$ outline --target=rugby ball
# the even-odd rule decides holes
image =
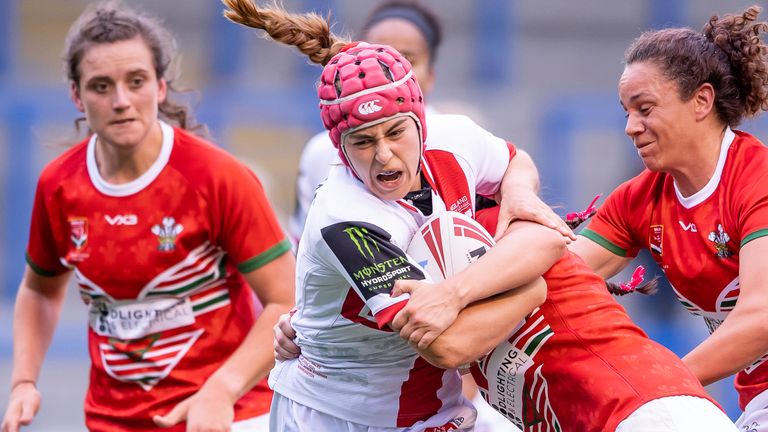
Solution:
[[[440,282],[463,270],[482,256],[495,244],[493,238],[478,222],[463,214],[449,211],[434,216],[427,220],[425,224],[419,228],[413,237],[406,251],[409,256],[429,275],[433,282]]]

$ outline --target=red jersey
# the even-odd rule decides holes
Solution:
[[[543,275],[547,285],[547,297],[544,304],[529,314],[508,339],[470,368],[483,396],[491,406],[525,431],[565,431],[596,432],[613,431],[620,422],[646,402],[666,396],[688,395],[711,399],[693,374],[676,355],[648,338],[607,291],[603,280],[590,270],[578,256],[568,252]],[[477,220],[488,229],[495,229],[499,207],[478,212]]]
[[[609,197],[588,226],[581,234],[620,256],[635,256],[640,248],[649,248],[652,256],[666,274],[679,300],[691,313],[702,316],[711,332],[716,329],[734,307],[739,295],[739,251],[742,246],[753,239],[768,235],[768,150],[754,137],[746,133],[727,129],[715,173],[703,189],[690,197],[683,197],[676,188],[673,178],[668,174],[645,171],[622,185]],[[767,353],[736,376],[736,388],[740,395],[739,402],[742,409],[757,394],[768,389],[768,367],[765,363]]]
[[[159,430],[152,421],[153,415],[164,414],[196,391],[241,343],[257,318],[253,293],[241,275],[256,269],[291,249],[256,178],[249,170],[224,151],[185,132],[162,123],[163,143],[159,157],[146,173],[128,184],[111,185],[101,178],[95,160],[95,137],[80,143],[50,163],[41,174],[35,198],[27,257],[30,267],[41,275],[54,275],[73,270],[82,298],[89,308],[89,352],[92,364],[85,406],[87,427],[91,430]],[[237,421],[269,412],[271,392],[263,381],[239,400],[235,407]],[[185,430],[183,424],[171,430]]]

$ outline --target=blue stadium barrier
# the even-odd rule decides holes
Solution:
[[[222,16],[222,12],[224,8],[221,2],[212,0],[209,4],[211,11],[208,15],[210,17],[211,37],[211,43],[206,46],[209,53],[208,72],[212,82],[229,82],[236,78],[244,67],[245,60],[252,54],[247,51],[246,35],[255,31],[232,23]]]
[[[575,164],[571,163],[579,149],[575,148],[574,135],[578,132],[586,130],[605,130],[623,133],[625,121],[622,110],[615,94],[585,93],[567,93],[553,96],[543,107],[538,127],[539,142],[533,155],[534,159],[539,167],[545,201],[549,203],[561,205],[568,209],[583,207],[584,203],[575,201],[576,193],[574,188],[578,185]],[[628,159],[637,157],[631,145],[624,142]]]
[[[2,79],[11,76],[14,56],[14,46],[13,44],[14,36],[18,34],[17,27],[18,20],[16,18],[17,0],[0,0],[0,83]]]
[[[655,29],[669,27],[677,27],[684,26],[687,21],[685,14],[690,8],[687,0],[649,0],[649,15],[648,19],[650,28]]]
[[[24,253],[28,238],[31,209],[37,177],[41,168],[38,163],[38,149],[46,143],[37,143],[33,127],[41,124],[64,121],[76,118],[76,111],[69,100],[65,88],[57,89],[34,87],[18,87],[6,85],[0,88],[0,123],[5,128],[8,154],[4,155],[6,162],[5,177],[0,185],[4,190],[5,201],[2,210],[6,238],[2,245],[5,270],[3,274],[3,297],[10,298],[14,296],[22,275],[25,264]]]
[[[474,20],[474,32],[475,36],[474,45],[474,70],[470,72],[475,78],[475,84],[482,87],[493,88],[500,86],[508,87],[516,81],[507,61],[499,61],[499,53],[505,53],[501,58],[516,58],[515,46],[517,25],[514,14],[516,2],[510,2],[506,0],[486,0],[483,7],[474,8],[475,13]]]

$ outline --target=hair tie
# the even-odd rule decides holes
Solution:
[[[629,282],[619,284],[619,286],[622,291],[629,293],[635,291],[639,285],[643,282],[644,277],[646,270],[642,265],[636,268],[633,273]]]
[[[574,229],[593,216],[597,212],[597,208],[595,205],[596,201],[601,197],[601,194],[597,194],[593,199],[585,210],[580,212],[572,212],[567,214],[565,220],[567,225],[572,229]]]

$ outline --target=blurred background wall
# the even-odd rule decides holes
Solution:
[[[424,1],[444,20],[445,40],[437,59],[437,81],[430,100],[440,111],[466,113],[498,136],[504,137],[531,153],[541,170],[544,199],[564,212],[583,208],[596,193],[609,193],[622,181],[641,171],[639,159],[623,132],[624,118],[615,90],[625,47],[644,30],[668,26],[689,26],[699,29],[712,14],[735,12],[758,2],[741,0],[546,0]],[[208,125],[215,142],[247,162],[262,180],[283,224],[294,203],[294,182],[299,154],[307,139],[321,129],[313,85],[320,71],[295,51],[259,38],[259,32],[235,26],[221,17],[221,4],[215,0],[126,0],[128,4],[161,17],[176,34],[181,52],[179,85],[196,90],[189,95],[200,121]],[[12,304],[22,271],[35,181],[44,164],[78,139],[72,123],[78,114],[68,99],[60,55],[67,28],[89,2],[84,0],[0,0],[0,253],[0,402],[4,410],[10,373]],[[30,431],[82,430],[82,402],[87,381],[86,312],[72,289],[41,376],[42,409]],[[682,356],[706,335],[700,319],[686,315],[666,288],[652,300],[636,298],[621,301],[650,335]],[[285,7],[293,11],[331,12],[335,31],[353,34],[376,2],[367,0],[284,0]],[[734,420],[739,413],[729,379],[709,388]],[[758,120],[741,126],[765,140],[768,123]]]

